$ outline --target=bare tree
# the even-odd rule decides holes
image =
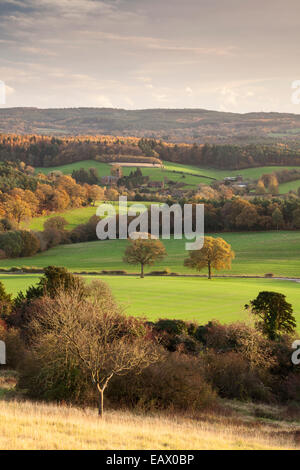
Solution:
[[[84,299],[77,292],[67,293],[62,290],[58,291],[55,298],[43,297],[43,308],[30,325],[38,341],[49,341],[52,345],[55,361],[55,354],[65,354],[67,358],[71,353],[81,364],[83,368],[89,375],[99,394],[99,416],[103,416],[104,393],[109,382],[115,374],[121,376],[133,371],[138,373],[151,364],[160,360],[162,353],[157,344],[152,340],[149,328],[140,320],[126,316],[122,313],[110,294],[109,288],[103,282],[96,282],[90,289],[90,296]]]

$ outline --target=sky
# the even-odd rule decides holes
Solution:
[[[300,113],[300,105],[292,102],[292,83],[300,79],[300,0],[0,0],[0,95],[5,83],[6,99],[0,107],[30,106],[44,108],[89,107],[110,107],[132,109],[159,108],[200,108],[234,112],[271,111]]]

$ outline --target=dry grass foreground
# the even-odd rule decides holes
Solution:
[[[4,450],[19,449],[31,449],[35,450],[54,449],[66,449],[134,450],[155,449],[159,450],[226,449],[295,449],[295,441],[290,427],[280,426],[258,421],[249,422],[231,417],[208,414],[197,420],[178,416],[166,416],[162,415],[146,416],[137,415],[129,412],[109,411],[103,420],[97,417],[96,411],[88,409],[84,410],[71,407],[37,403],[26,401],[10,401],[5,399],[0,401],[0,449]]]

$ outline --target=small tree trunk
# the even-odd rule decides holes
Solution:
[[[208,266],[208,279],[211,279],[211,265],[209,261]]]
[[[104,391],[105,390],[101,389],[99,391],[99,406],[98,413],[99,417],[103,418],[103,412],[104,396]]]
[[[141,272],[140,277],[143,278],[144,278],[144,266],[145,265],[141,264]]]

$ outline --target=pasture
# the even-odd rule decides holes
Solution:
[[[211,280],[195,277],[168,277],[154,276],[141,279],[137,276],[104,276],[84,276],[88,283],[96,279],[101,279],[108,283],[115,297],[122,305],[128,314],[154,320],[161,318],[173,318],[190,321],[194,320],[201,324],[206,324],[209,320],[216,319],[223,323],[227,323],[235,321],[249,321],[249,313],[244,310],[244,305],[257,296],[261,290],[270,290],[283,293],[287,296],[287,300],[293,305],[298,327],[300,332],[300,284],[292,281],[264,279],[248,279],[216,278]],[[4,284],[8,292],[16,295],[19,290],[25,291],[29,286],[37,284],[40,274],[0,274],[0,279]]]
[[[285,194],[289,192],[290,191],[295,191],[297,192],[300,187],[300,179],[297,180],[288,182],[280,184],[279,187],[279,193],[281,194]]]
[[[269,231],[267,232],[247,232],[211,234],[215,237],[221,237],[231,244],[236,256],[232,263],[232,269],[228,271],[219,271],[218,274],[239,275],[254,275],[263,276],[267,273],[272,273],[276,276],[293,277],[300,277],[300,231]],[[0,261],[0,268],[10,268],[14,266],[33,266],[41,268],[48,265],[55,265],[64,266],[72,271],[93,271],[126,269],[129,273],[135,273],[139,271],[139,266],[125,265],[122,260],[128,240],[107,240],[65,245],[60,245],[47,251],[28,258],[4,259]],[[145,272],[168,268],[173,272],[185,274],[191,274],[196,272],[183,266],[184,259],[187,255],[185,248],[185,240],[171,240],[163,240],[168,256],[153,266],[146,267]],[[206,274],[205,270],[200,273]]]
[[[149,176],[152,181],[161,181],[165,179],[183,183],[185,187],[197,187],[200,183],[210,184],[214,179],[221,180],[228,176],[233,176],[242,175],[244,179],[256,180],[265,174],[285,169],[300,168],[298,167],[269,166],[236,170],[222,170],[175,163],[164,161],[164,168],[142,168],[142,172],[145,176]],[[86,160],[65,165],[45,168],[36,168],[36,173],[41,172],[47,174],[53,170],[57,170],[61,171],[65,174],[71,174],[73,170],[83,168],[87,169],[93,167],[97,169],[99,176],[110,175],[111,166],[105,163],[99,162],[92,160]],[[288,183],[283,183],[280,187],[280,194],[288,193],[290,189],[297,189],[300,185],[299,180]],[[122,167],[123,175],[128,175],[135,167],[134,165],[131,167]]]
[[[36,231],[43,231],[45,221],[49,219],[57,216],[62,217],[67,221],[66,230],[72,230],[77,226],[81,224],[87,223],[90,218],[95,215],[97,210],[97,206],[100,202],[94,206],[89,206],[72,209],[69,209],[63,212],[58,213],[54,213],[50,215],[41,216],[32,218],[29,222],[22,222],[21,227]],[[102,201],[105,203],[114,205],[115,209],[118,214],[119,210],[119,201]],[[147,201],[148,202],[144,201],[141,203],[147,206],[151,205],[151,202]],[[137,202],[132,202],[128,201],[128,206],[133,204],[137,204]]]
[[[142,172],[144,176],[149,176],[151,181],[163,181],[165,179],[183,183],[186,187],[196,187],[201,183],[210,184],[211,180],[207,175],[202,175],[201,170],[197,171],[197,167],[191,167],[191,172],[188,167],[190,166],[170,164],[168,162],[164,162],[164,168],[159,168],[155,167],[151,168],[142,168]],[[72,170],[77,170],[81,168],[87,169],[92,167],[96,168],[100,177],[109,175],[111,170],[111,165],[93,160],[83,161],[60,166],[44,168],[36,168],[36,173],[42,173],[47,174],[52,171],[57,170],[61,171],[65,174],[72,174]],[[133,165],[130,167],[122,167],[122,172],[124,176],[128,176],[130,172],[136,169],[137,165]],[[192,173],[194,174],[187,174]]]

